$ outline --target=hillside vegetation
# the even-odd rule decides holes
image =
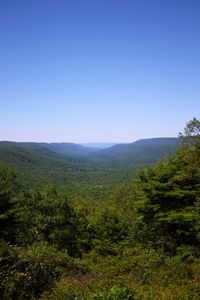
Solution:
[[[158,139],[142,140],[134,143],[118,145],[103,150],[70,143],[28,143],[0,142],[0,163],[10,166],[16,171],[19,181],[24,188],[32,188],[41,187],[47,184],[53,184],[61,191],[69,192],[75,196],[80,195],[87,198],[94,199],[101,199],[107,197],[113,188],[121,182],[132,180],[136,174],[138,167],[144,166],[165,158],[173,153],[180,144],[180,139],[176,138],[162,138]]]
[[[155,161],[161,158],[156,151],[157,144],[162,148],[159,140],[142,141],[136,142],[135,153],[145,156],[144,143],[152,150],[150,157],[141,161],[142,168],[134,180],[123,181],[107,196],[98,201],[91,201],[81,197],[71,197],[70,191],[61,191],[59,185],[39,187],[30,190],[21,185],[22,181],[8,166],[0,166],[0,208],[1,255],[0,292],[2,299],[46,299],[75,300],[80,299],[93,300],[160,299],[200,299],[200,133],[200,120],[194,119],[187,124],[181,137],[182,144],[171,157],[166,158],[169,152],[164,153],[165,160],[152,164],[152,154],[155,153]],[[106,150],[100,150],[101,154],[92,153],[90,158],[76,159],[61,155],[37,145],[22,147],[17,144],[2,143],[0,154],[8,164],[12,156],[17,171],[24,172],[23,168],[26,163],[34,164],[36,172],[44,167],[46,172],[51,164],[56,163],[56,166],[66,165],[72,168],[78,164],[85,167],[89,165],[88,169],[82,169],[86,177],[97,162],[99,164],[105,155],[112,156],[111,163],[108,158],[108,174],[111,179],[112,175],[109,170],[115,158],[110,153],[121,147],[129,153],[134,145],[119,145]],[[116,170],[121,172],[127,168],[126,164],[116,163]],[[25,162],[30,154],[29,150],[33,154],[31,162]],[[169,147],[172,153],[177,146]],[[93,185],[99,181],[94,177]],[[107,170],[102,164],[100,170]],[[148,160],[151,165],[144,167]],[[19,154],[23,154],[19,163]],[[38,178],[44,176],[38,172]],[[44,159],[49,155],[47,163]],[[166,152],[169,146],[164,146]],[[77,180],[77,173],[73,180]],[[129,154],[126,160],[131,159]]]

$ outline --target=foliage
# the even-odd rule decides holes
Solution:
[[[114,285],[108,290],[100,291],[93,295],[92,298],[92,299],[97,300],[123,300],[130,299],[130,300],[134,299],[133,295],[126,286],[120,285]]]
[[[190,146],[196,144],[196,145],[199,144],[200,134],[200,121],[198,119],[194,118],[189,122],[187,123],[184,129],[184,133],[180,133],[179,136],[183,139],[183,143],[186,145]]]
[[[200,299],[200,293],[200,184],[200,122],[194,118],[186,126],[182,135],[183,145],[173,156],[162,162],[141,170],[137,180],[127,182],[120,165],[113,169],[113,160],[107,160],[108,164],[99,167],[102,157],[97,163],[94,156],[90,162],[80,161],[75,163],[45,149],[41,149],[36,145],[23,145],[21,153],[16,146],[12,156],[21,160],[25,165],[34,166],[41,163],[41,167],[31,169],[39,181],[51,165],[58,175],[57,188],[50,186],[24,191],[24,187],[19,187],[15,173],[7,167],[0,167],[0,239],[0,292],[3,299],[69,299],[103,300],[142,299]],[[73,174],[68,184],[67,193],[60,192],[60,178],[66,175],[63,168],[68,163]],[[96,195],[95,200],[102,198],[102,202],[92,201],[83,191],[89,187]],[[105,199],[104,182],[111,193],[110,197]],[[102,192],[98,194],[97,182],[102,183],[101,188]],[[30,151],[33,155],[31,162],[27,161]],[[122,182],[113,192],[114,183]],[[68,187],[76,181],[71,191]],[[75,164],[78,172],[72,171]],[[74,198],[74,186],[77,191]],[[141,143],[136,146],[140,149]],[[85,167],[79,170],[80,165]],[[28,179],[32,182],[32,176]]]
[[[14,198],[18,190],[18,184],[16,178],[16,174],[11,170],[5,166],[1,165],[3,166],[0,166],[0,232],[1,238],[3,238],[7,240],[13,240],[14,238],[14,234],[13,230],[16,222],[14,215]]]
[[[179,150],[177,152],[175,156],[170,158],[165,162],[144,170],[140,174],[140,181],[139,183],[145,195],[146,200],[141,203],[140,210],[144,217],[144,222],[148,224],[148,230],[153,241],[158,244],[159,247],[163,247],[163,251],[173,251],[182,245],[191,245],[199,247],[200,238],[199,234],[200,218],[199,212],[200,204],[200,154],[199,139],[196,137],[196,142],[189,146],[184,146]],[[189,128],[192,123],[189,123]]]
[[[164,158],[168,155],[172,154],[180,144],[180,140],[176,138],[144,140],[125,145],[117,145],[109,149],[98,151],[95,150],[96,154],[91,152],[91,148],[85,148],[79,145],[60,143],[56,144],[32,143],[0,142],[0,161],[5,163],[16,170],[20,184],[22,185],[24,189],[41,188],[48,184],[56,186],[59,190],[67,193],[74,197],[78,197],[85,198],[87,203],[89,201],[107,199],[112,189],[122,182],[129,181],[136,175],[137,168],[143,166],[153,163]]]
[[[117,244],[123,242],[126,238],[128,234],[128,227],[123,216],[116,211],[111,209],[106,209],[101,212],[96,221],[94,225],[94,237],[92,241],[93,248],[97,250],[101,255],[114,254],[115,254]]]
[[[44,240],[60,249],[66,249],[70,255],[75,256],[79,254],[78,244],[83,244],[87,226],[87,222],[85,216],[81,216],[81,212],[78,213],[71,207],[69,199],[64,195],[57,192],[55,188],[49,186],[40,192],[36,191],[30,193],[26,193],[20,202],[21,208],[21,212],[20,216],[21,220],[21,226],[19,229],[19,242],[22,243],[30,244],[36,241],[42,241]],[[87,247],[87,243],[85,240],[85,247]]]
[[[53,299],[63,300],[66,299],[81,299],[88,300],[95,299],[96,295],[102,299],[121,299],[120,296],[125,299],[135,299],[139,300],[148,299],[168,299],[199,299],[200,295],[199,268],[198,260],[190,264],[178,256],[169,257],[163,254],[158,253],[154,250],[146,250],[138,249],[128,249],[124,252],[124,256],[114,257],[103,257],[98,259],[95,264],[88,262],[91,268],[89,273],[80,275],[82,274],[71,275],[62,279],[57,282],[55,287],[52,292],[43,294],[42,300]]]
[[[72,261],[66,252],[60,252],[55,248],[46,243],[34,244],[30,246],[26,249],[22,249],[18,247],[3,243],[1,246],[1,271],[0,275],[1,279],[1,295],[6,299],[24,299],[39,295],[44,290],[52,286],[52,280],[65,273],[72,267]]]

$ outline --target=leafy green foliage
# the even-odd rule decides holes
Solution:
[[[145,200],[141,206],[140,209],[144,216],[144,221],[149,224],[148,229],[149,230],[153,240],[161,246],[167,251],[173,251],[182,244],[191,245],[199,247],[199,231],[200,217],[199,213],[200,203],[200,153],[199,140],[197,137],[194,143],[189,146],[185,146],[178,151],[174,157],[168,159],[168,161],[143,171],[140,174],[140,185],[145,195],[146,202]]]
[[[80,213],[76,215],[75,210],[71,207],[69,199],[64,195],[57,192],[55,188],[51,187],[46,187],[43,191],[39,192],[37,191],[30,193],[26,193],[23,200],[21,200],[20,204],[22,208],[20,217],[21,219],[21,226],[19,236],[19,240],[22,243],[30,244],[36,241],[42,241],[44,240],[60,249],[66,249],[70,255],[75,256],[79,253],[78,244],[80,242],[81,236],[86,229],[87,223],[84,218],[80,219]],[[81,227],[81,233],[79,228],[79,227]]]
[[[20,172],[26,170],[26,177],[32,170],[34,176],[29,178],[30,185],[34,177],[42,186],[47,178],[57,179],[57,188],[50,186],[29,191],[19,188],[15,173],[6,167],[0,167],[0,235],[0,292],[3,299],[71,299],[101,300],[144,299],[200,299],[200,233],[200,142],[199,135],[200,123],[196,118],[187,124],[182,137],[183,145],[174,155],[163,162],[140,171],[138,180],[126,182],[130,174],[124,163],[131,164],[130,156],[126,160],[120,155],[119,163],[114,167],[112,159],[97,159],[94,154],[89,160],[72,160],[34,144],[14,145],[6,144],[10,152],[1,149],[0,156],[6,158],[11,156],[15,166],[20,162]],[[125,147],[128,151],[141,151],[144,141],[140,141],[138,145]],[[105,197],[104,186],[110,191],[117,182],[121,182],[109,198]],[[95,199],[102,199],[101,203],[86,197],[89,185]],[[160,141],[151,140],[151,149],[155,149]],[[61,186],[67,182],[68,186],[63,194]],[[144,151],[147,160],[151,163],[152,153],[148,156]],[[58,150],[59,145],[52,145]],[[108,151],[117,150],[121,146]],[[66,179],[66,173],[71,176]],[[36,187],[34,182],[30,187]],[[123,167],[119,164],[123,161]],[[41,180],[44,175],[45,181]]]
[[[13,230],[15,225],[14,208],[14,198],[16,195],[18,188],[18,184],[16,178],[16,174],[8,168],[4,166],[0,166],[0,231],[1,237],[7,240],[13,240],[14,236],[13,237],[14,233]]]
[[[183,140],[183,142],[184,144],[189,146],[192,145],[196,143],[196,145],[199,144],[200,134],[200,121],[198,119],[194,118],[189,122],[187,123],[184,129],[184,133],[180,133],[179,135]]]
[[[117,244],[121,243],[126,239],[128,232],[128,227],[122,215],[113,210],[106,209],[101,212],[101,213],[99,217],[94,225],[94,238],[92,242],[93,248],[94,248],[102,255],[111,254],[115,254]]]
[[[107,297],[118,297],[122,296],[125,299],[136,299],[140,300],[145,299],[178,299],[198,299],[200,295],[199,268],[199,261],[189,263],[178,256],[170,257],[151,249],[134,248],[136,249],[124,249],[124,253],[118,256],[101,256],[96,257],[96,261],[90,260],[86,260],[91,272],[84,274],[76,274],[70,275],[58,281],[52,292],[43,294],[42,299],[82,299],[86,300],[97,299],[93,296],[103,297],[99,299],[107,299]]]
[[[1,295],[6,299],[25,299],[39,295],[44,290],[48,288],[52,285],[52,280],[71,269],[72,261],[66,252],[60,252],[55,248],[45,243],[33,244],[26,249],[22,249],[18,247],[3,243],[1,245],[1,271],[0,275],[1,281]]]
[[[113,285],[109,290],[105,290],[100,292],[97,292],[93,297],[94,300],[119,300],[134,299],[133,297],[126,286],[120,285]]]
[[[53,292],[52,296],[46,295],[43,296],[42,299],[56,299],[54,298],[61,300],[75,300],[79,299],[92,300],[131,300],[135,299],[134,294],[134,293],[130,291],[128,287],[124,284],[117,283],[112,286],[109,286],[104,283],[99,286],[100,287],[95,287],[91,289],[87,288],[79,287],[75,289],[70,284],[62,286],[60,283],[55,290]]]

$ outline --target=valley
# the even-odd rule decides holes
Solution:
[[[141,140],[128,144],[119,144],[103,149],[95,147],[88,147],[77,144],[69,143],[20,143],[4,141],[0,142],[0,164],[6,164],[15,170],[22,185],[25,188],[35,188],[50,184],[62,191],[68,192],[74,196],[79,196],[93,200],[99,200],[106,197],[116,186],[122,182],[129,182],[136,178],[138,169],[154,163],[163,159],[174,153],[181,143],[179,138],[156,138],[154,139]]]
[[[180,138],[159,138],[139,140],[129,144],[118,144],[105,148],[90,147],[69,143],[20,143],[4,141],[0,142],[0,228],[1,233],[0,246],[1,267],[0,274],[0,292],[4,299],[67,300],[87,300],[164,299],[200,299],[199,269],[200,262],[199,215],[200,149],[200,121],[194,118],[186,126]]]

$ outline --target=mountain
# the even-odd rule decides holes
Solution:
[[[40,143],[39,145],[42,147],[55,152],[61,154],[73,157],[77,157],[77,156],[81,157],[89,155],[97,152],[99,149],[95,147],[91,147],[77,144],[73,143]]]
[[[16,171],[18,180],[25,190],[40,187],[49,184],[56,186],[60,190],[65,192],[72,196],[95,200],[106,196],[112,188],[113,185],[119,182],[118,172],[114,169],[108,169],[101,165],[88,159],[88,150],[83,158],[83,151],[78,157],[77,153],[80,153],[76,150],[84,147],[74,147],[75,153],[70,152],[71,156],[64,155],[47,149],[50,148],[48,144],[42,143],[20,143],[4,141],[5,142],[0,142],[0,164],[7,165]],[[56,151],[60,151],[62,150],[52,147]]]
[[[135,176],[138,168],[154,163],[165,158],[173,153],[180,144],[180,139],[176,138],[158,138],[154,139],[149,139],[141,140],[128,144],[118,144],[106,149],[100,149],[69,143],[32,143],[0,142],[0,164],[5,164],[11,166],[17,173],[20,183],[26,188],[30,188],[42,186],[48,184],[52,184],[63,190],[67,191],[71,195],[79,196],[94,199],[106,197],[113,188],[115,186],[121,182],[132,180]]]
[[[134,165],[139,163],[144,164],[153,163],[166,157],[174,153],[174,152],[181,144],[180,138],[154,138],[150,139],[145,139],[139,140],[135,142],[126,144],[117,144],[107,149],[104,149],[98,152],[94,157],[103,161],[109,161],[121,163]]]
[[[70,178],[65,174],[70,174],[77,171],[77,168],[80,172],[80,165],[78,162],[71,158],[61,154],[59,154],[43,147],[37,143],[21,143],[9,142],[0,142],[0,163],[5,164],[12,167],[17,173],[19,178],[22,183],[28,186],[37,186],[46,184],[50,183],[55,185],[68,182]]]

